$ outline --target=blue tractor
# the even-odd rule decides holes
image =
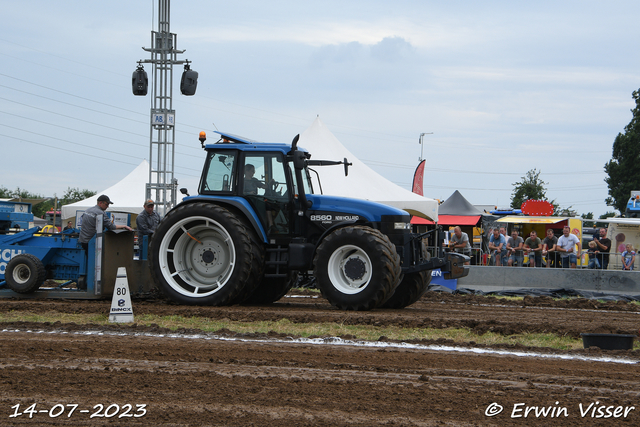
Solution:
[[[206,156],[197,196],[190,196],[185,188],[181,190],[186,196],[183,201],[167,213],[157,228],[149,247],[149,263],[154,280],[167,297],[179,303],[196,305],[267,304],[280,299],[296,282],[299,272],[312,271],[322,295],[334,306],[347,310],[369,310],[377,307],[402,308],[418,300],[426,290],[431,279],[431,270],[440,268],[448,279],[468,275],[467,256],[443,252],[440,238],[437,256],[429,256],[424,241],[425,235],[412,233],[409,214],[399,209],[369,201],[314,194],[309,173],[309,166],[343,165],[348,174],[348,161],[311,160],[309,152],[297,146],[298,135],[291,144],[258,142],[230,134],[219,132],[221,139],[213,144],[205,144],[206,136],[203,131],[199,137]]]

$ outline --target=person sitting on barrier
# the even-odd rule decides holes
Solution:
[[[622,253],[621,258],[622,258],[623,268],[621,269],[628,271],[632,271],[634,268],[634,264],[636,252],[633,250],[633,246],[631,244],[627,244],[626,246],[626,250]]]
[[[530,233],[530,237],[528,237],[524,243],[525,250],[529,251],[528,252],[529,264],[532,267],[542,267],[542,243],[541,239],[537,236],[537,232],[533,229]]]
[[[523,266],[524,258],[523,248],[524,242],[523,238],[518,235],[519,234],[517,230],[513,230],[510,237],[507,242],[507,250],[509,253],[508,266]]]
[[[586,252],[589,258],[589,262],[588,267],[590,269],[600,269],[600,264],[598,259],[597,258],[597,252],[598,254],[597,247],[595,241],[593,241],[593,240],[589,242],[589,248]]]
[[[547,229],[547,235],[543,242],[543,246],[542,255],[546,257],[546,267],[550,269],[552,262],[554,267],[557,267],[557,243],[558,239],[554,234],[553,229]]]
[[[492,259],[496,266],[502,266],[502,257],[503,253],[506,253],[506,244],[504,236],[500,233],[500,229],[494,229],[489,241],[489,250],[492,251],[491,254]]]
[[[570,233],[570,227],[566,225],[563,229],[563,235],[558,240],[557,249],[560,254],[562,264],[562,268],[576,268],[577,262],[577,258],[576,253],[575,246],[580,244],[579,239],[575,235]]]
[[[129,231],[133,231],[133,229],[126,225],[120,225],[113,224],[108,216],[107,217],[106,211],[110,204],[114,203],[105,195],[100,195],[97,200],[97,205],[86,210],[81,217],[81,229],[78,241],[84,250],[88,252],[88,243],[96,233],[96,219],[99,215],[103,215],[103,226],[112,231],[118,229],[126,229]]]
[[[450,241],[449,246],[453,251],[458,253],[462,253],[466,255],[471,256],[471,246],[469,240],[468,234],[462,231],[460,227],[456,226],[453,234]],[[464,265],[469,265],[470,263],[468,260]]]

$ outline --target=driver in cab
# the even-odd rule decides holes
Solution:
[[[254,177],[255,173],[255,169],[254,165],[250,164],[246,164],[244,174],[244,194],[249,195],[257,195],[258,188],[266,188],[265,183]],[[275,182],[272,178],[271,183]]]

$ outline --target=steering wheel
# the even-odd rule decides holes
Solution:
[[[277,193],[278,188],[280,185],[280,183],[274,180],[272,180],[269,184],[270,193],[274,195]]]

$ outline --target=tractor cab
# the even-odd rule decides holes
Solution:
[[[217,143],[204,145],[205,136],[201,134],[201,139],[207,155],[198,191],[200,195],[242,198],[249,203],[258,216],[262,227],[268,236],[279,235],[290,235],[292,231],[293,216],[295,211],[300,209],[299,194],[312,193],[311,183],[307,171],[303,171],[300,191],[293,169],[293,159],[291,155],[291,146],[286,144],[261,143],[231,134],[217,132],[222,136]]]

